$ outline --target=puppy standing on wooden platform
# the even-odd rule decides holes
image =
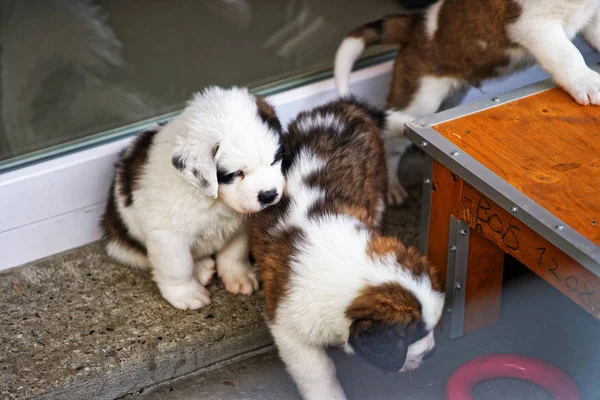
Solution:
[[[487,79],[501,77],[530,66],[536,62],[552,76],[554,80],[581,105],[600,105],[600,75],[588,67],[579,51],[570,41],[579,33],[596,49],[600,52],[600,0],[439,0],[425,10],[414,14],[389,16],[355,29],[342,42],[335,57],[335,79],[340,96],[349,93],[349,78],[353,63],[367,46],[378,44],[393,44],[399,46],[393,71],[393,79],[387,101],[389,106],[403,112],[397,115],[398,123],[407,122],[437,111],[445,100],[453,93],[457,95],[454,102],[458,101],[470,86],[478,87]],[[386,143],[392,202],[402,202],[407,196],[395,173],[401,156],[410,144],[407,139],[388,137]]]
[[[385,156],[380,130],[388,126],[390,115],[351,99],[345,99],[300,114],[284,136],[287,157],[284,161],[287,183],[284,195],[278,204],[249,219],[249,237],[251,253],[256,260],[264,289],[267,321],[281,356],[305,399],[344,399],[345,395],[336,377],[334,366],[323,346],[342,346],[384,371],[406,371],[418,368],[426,357],[432,354],[434,347],[433,329],[441,317],[444,299],[436,271],[415,248],[407,248],[395,238],[381,236],[380,227],[384,211],[387,182]]]
[[[229,292],[249,295],[259,286],[249,263],[244,214],[257,212],[279,201],[283,190],[281,126],[273,108],[262,98],[253,96],[247,89],[233,88],[228,90],[212,87],[195,96],[182,113],[164,126],[143,133],[121,154],[103,221],[108,253],[122,263],[138,267],[151,267],[154,278],[164,298],[178,309],[197,309],[210,303],[210,292],[203,286],[210,281],[215,270],[215,262],[210,256],[216,252],[216,270]]]

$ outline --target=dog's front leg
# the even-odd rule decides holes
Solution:
[[[244,227],[240,232],[229,241],[217,254],[217,272],[228,291],[234,294],[241,293],[247,295],[251,295],[253,291],[258,289],[258,281],[252,267],[249,262],[249,253],[247,233]]]
[[[337,378],[334,364],[322,346],[305,343],[298,338],[295,333],[284,329],[273,323],[270,327],[281,358],[286,365],[304,400],[345,400],[346,396]]]
[[[210,304],[210,292],[194,278],[194,264],[189,241],[186,237],[167,231],[154,231],[149,233],[147,239],[148,255],[153,271],[153,277],[163,297],[173,306],[180,309],[197,309]]]
[[[566,35],[565,31],[559,22],[546,19],[536,20],[532,18],[522,22],[518,22],[509,28],[510,37],[521,45],[532,54],[539,64],[543,68],[552,75],[553,79],[579,103],[583,105],[593,104],[600,105],[600,75],[587,66],[583,57],[579,51]]]

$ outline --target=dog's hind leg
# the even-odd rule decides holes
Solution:
[[[423,116],[434,113],[439,110],[445,100],[455,93],[459,94],[456,99],[461,99],[465,92],[465,85],[455,78],[425,76],[420,79],[419,85],[407,107],[398,111],[391,109],[386,113],[386,128],[384,132],[384,137],[388,169],[389,184],[388,191],[388,204],[395,205],[401,204],[408,198],[408,193],[401,183],[397,173],[399,162],[402,156],[412,143],[404,136],[405,124]],[[391,93],[389,98],[392,106],[397,99],[398,93]],[[403,96],[410,96],[410,93],[404,93]]]

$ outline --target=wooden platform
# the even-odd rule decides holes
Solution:
[[[409,124],[409,137],[432,157],[424,184],[424,209],[422,217],[421,248],[428,253],[433,263],[446,272],[447,310],[443,321],[445,331],[452,337],[495,323],[500,315],[503,258],[505,253],[512,255],[592,315],[600,320],[600,107],[581,107],[567,95],[547,81],[483,103],[460,107]]]

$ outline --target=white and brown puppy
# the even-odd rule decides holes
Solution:
[[[215,262],[211,256],[216,252],[216,269],[229,292],[250,295],[259,285],[249,263],[244,214],[257,212],[279,201],[283,190],[281,126],[273,108],[262,98],[253,96],[247,89],[211,87],[194,96],[182,113],[167,124],[142,134],[121,154],[103,221],[108,253],[122,263],[138,267],[151,267],[154,279],[165,299],[175,307],[182,309],[197,309],[210,303],[210,292],[203,286],[213,277]]]
[[[342,42],[335,57],[335,79],[340,95],[348,94],[350,73],[353,64],[367,46],[378,44],[390,44],[400,46],[395,61],[391,87],[387,99],[388,105],[404,113],[396,116],[407,122],[437,111],[445,100],[454,92],[460,95],[470,86],[479,87],[485,80],[504,76],[528,67],[536,62],[552,76],[554,80],[580,104],[600,104],[600,75],[588,67],[579,51],[570,41],[579,33],[596,49],[600,52],[600,0],[439,0],[426,9],[412,14],[389,16],[355,29]],[[402,202],[406,194],[395,175],[400,157],[409,145],[408,140],[389,138],[386,142],[390,173],[390,191],[394,202]],[[410,1],[412,6],[431,3],[427,1]]]
[[[283,166],[286,173],[286,191],[278,204],[249,219],[250,250],[259,268],[259,276],[264,286],[267,321],[281,356],[305,399],[345,399],[344,392],[336,378],[335,368],[325,351],[325,346],[342,346],[384,371],[407,371],[417,368],[434,349],[433,329],[441,317],[444,299],[436,271],[415,248],[407,248],[395,238],[381,236],[379,229],[384,211],[387,180],[384,148],[380,132],[388,122],[387,114],[353,99],[345,99],[300,114],[284,136],[286,155]]]

